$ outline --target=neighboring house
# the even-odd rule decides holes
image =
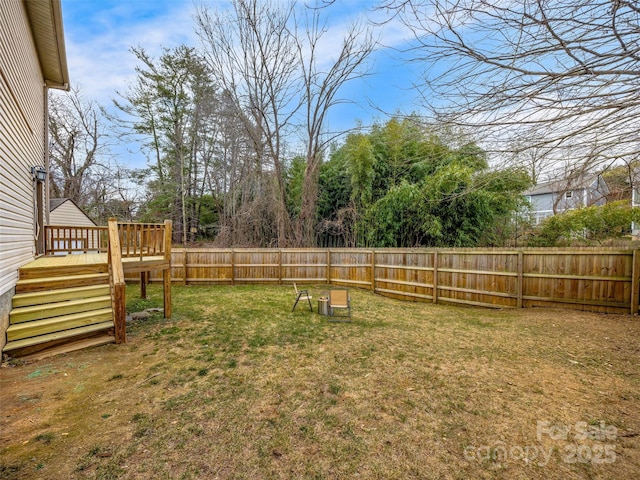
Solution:
[[[609,193],[609,189],[600,175],[590,175],[573,180],[559,180],[541,183],[524,192],[524,196],[531,204],[535,224],[540,223],[543,219],[565,211],[595,205],[599,206],[606,204],[606,197]]]
[[[18,268],[42,253],[44,248],[44,227],[48,212],[48,159],[47,116],[48,90],[52,88],[68,90],[68,73],[64,41],[60,0],[0,0],[0,153],[0,350],[4,345],[9,313],[18,275]]]
[[[55,199],[50,199],[49,206],[49,218],[48,225],[65,226],[69,225],[80,226],[85,226],[89,227],[98,225],[71,199],[67,198],[57,198]]]

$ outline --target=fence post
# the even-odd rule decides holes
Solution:
[[[632,282],[630,308],[630,314],[636,314],[638,313],[640,290],[640,250],[633,250],[632,269]]]
[[[372,267],[371,272],[372,270],[371,283],[371,289],[374,293],[376,288],[375,283],[376,261],[376,257],[375,250],[372,250],[371,255],[372,255],[371,264],[372,262]]]
[[[436,249],[433,254],[433,290],[432,295],[434,304],[437,304],[438,298],[438,253]]]
[[[163,283],[163,296],[164,318],[169,320],[172,316],[171,283],[172,279],[172,220],[165,220],[164,225],[164,253],[165,261],[168,262],[168,268],[162,269]]]
[[[330,249],[327,249],[326,258],[326,274],[327,284],[330,285],[331,283],[331,253]]]
[[[231,277],[232,285],[235,285],[235,250],[233,249],[231,249]]]
[[[517,308],[523,308],[523,253],[520,249],[517,253],[517,275],[518,273],[517,280]]]
[[[187,271],[187,248],[185,247],[183,251],[183,286],[187,286],[187,280],[188,276]]]
[[[279,252],[279,258],[278,277],[278,284],[281,285],[282,285],[283,276],[282,273],[282,250],[280,247]]]

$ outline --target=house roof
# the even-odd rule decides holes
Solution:
[[[529,189],[524,192],[525,196],[539,195],[564,192],[571,190],[578,190],[586,188],[593,184],[600,176],[595,174],[573,179],[563,179],[540,183]]]
[[[46,87],[69,90],[69,79],[60,0],[23,0],[31,28],[45,82]]]

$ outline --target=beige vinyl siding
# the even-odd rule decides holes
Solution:
[[[0,21],[5,22],[0,29],[2,42],[2,69],[10,84],[13,95],[15,95],[17,102],[33,133],[42,132],[43,111],[42,106],[42,97],[35,103],[33,97],[34,91],[42,94],[44,82],[35,46],[22,1],[18,0],[1,0],[0,5]]]
[[[95,226],[95,224],[90,218],[71,201],[67,200],[52,211],[50,213],[49,225],[66,226]]]
[[[17,279],[17,271],[20,266],[34,258],[35,249],[34,236],[34,186],[30,171],[32,165],[44,165],[45,158],[44,143],[45,134],[44,117],[45,95],[43,77],[23,4],[21,0],[0,0],[0,295],[13,288]]]

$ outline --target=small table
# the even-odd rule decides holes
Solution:
[[[329,311],[328,304],[329,300],[328,295],[322,293],[318,299],[318,313],[322,315],[327,316],[329,315]]]

